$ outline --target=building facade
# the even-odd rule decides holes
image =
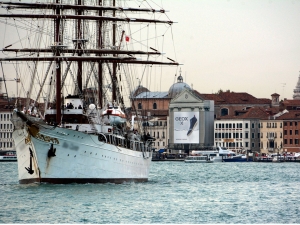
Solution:
[[[173,151],[184,150],[185,154],[192,150],[198,149],[207,146],[213,146],[214,142],[213,136],[214,116],[214,102],[210,100],[206,100],[194,94],[193,90],[185,89],[179,94],[174,97],[171,101],[169,107],[169,139],[168,148]]]

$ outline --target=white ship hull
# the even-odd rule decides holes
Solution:
[[[104,183],[109,182],[116,183],[120,183],[128,181],[137,181],[142,182],[148,180],[149,170],[152,156],[152,152],[145,152],[128,149],[99,141],[98,136],[58,127],[54,128],[46,125],[39,132],[35,137],[28,135],[27,128],[13,131],[13,137],[15,141],[18,160],[19,183],[26,183],[42,182],[55,183]],[[52,149],[56,149],[55,156],[47,156],[52,144]]]

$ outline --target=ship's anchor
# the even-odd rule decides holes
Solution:
[[[48,152],[48,156],[49,158],[52,157],[56,156],[55,151],[56,153],[56,148],[53,147],[53,143],[52,142]]]
[[[32,170],[32,162],[33,154],[31,148],[29,148],[30,154],[30,163],[29,167],[25,167],[25,168],[28,172],[29,174],[33,174],[34,172],[34,170]]]

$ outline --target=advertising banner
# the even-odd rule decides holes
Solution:
[[[174,112],[174,143],[199,143],[199,112]]]

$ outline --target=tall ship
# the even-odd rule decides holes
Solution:
[[[26,99],[26,105],[20,105],[20,101],[16,101],[11,120],[14,125],[13,137],[17,154],[19,183],[23,184],[30,183],[101,183],[143,182],[148,180],[154,139],[141,124],[149,118],[140,116],[130,101],[131,95],[142,82],[151,83],[151,77],[165,67],[178,69],[178,62],[163,53],[165,43],[173,45],[170,41],[165,40],[167,32],[172,34],[173,21],[169,20],[164,9],[155,4],[153,8],[150,4],[154,1],[80,0],[16,1],[0,1],[1,8],[0,20],[5,39],[2,51],[4,56],[0,59],[4,82],[13,72],[17,84],[17,95]]]

